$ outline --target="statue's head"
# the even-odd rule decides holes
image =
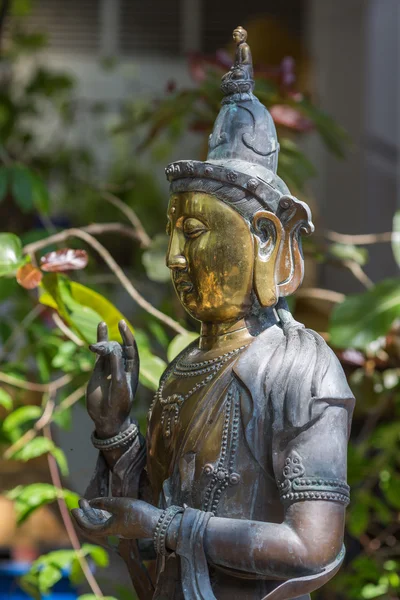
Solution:
[[[239,26],[233,30],[233,39],[236,44],[246,41],[247,37],[247,31],[241,26]]]
[[[254,307],[273,307],[280,298],[292,294],[302,282],[304,270],[300,235],[313,232],[310,210],[307,205],[293,197],[284,183],[276,174],[279,148],[275,127],[269,112],[250,91],[247,78],[223,98],[221,110],[209,140],[209,151],[206,161],[177,161],[167,167],[166,174],[170,184],[170,202],[168,212],[168,231],[170,238],[167,260],[175,288],[184,307],[195,318],[203,322],[223,322],[234,321],[252,313]]]

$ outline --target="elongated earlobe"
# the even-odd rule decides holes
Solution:
[[[278,289],[276,277],[276,272],[277,260],[279,256],[284,233],[281,222],[276,215],[268,211],[260,211],[255,214],[253,221],[253,225],[256,235],[254,236],[255,242],[254,286],[255,293],[261,305],[265,307],[274,305],[278,299]]]
[[[309,207],[304,203],[291,196],[285,196],[280,199],[279,206],[277,213],[284,231],[282,249],[279,257],[276,271],[279,295],[282,297],[291,295],[295,292],[302,282],[304,274],[304,261],[301,246],[301,234],[309,235],[315,230],[311,220],[311,213]]]

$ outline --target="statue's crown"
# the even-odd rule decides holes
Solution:
[[[220,111],[209,139],[207,161],[177,161],[169,165],[166,170],[167,179],[171,182],[188,178],[209,179],[237,187],[259,199],[262,205],[269,206],[273,211],[280,196],[289,192],[282,180],[276,175],[278,162],[279,146],[274,122],[269,112],[253,93],[254,85],[251,51],[246,41],[247,33],[241,26],[234,30],[233,35],[237,45],[234,64],[229,71],[222,77],[221,88],[224,94]],[[181,181],[179,185],[182,190],[185,184]]]

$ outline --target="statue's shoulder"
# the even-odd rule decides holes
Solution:
[[[339,399],[354,398],[349,387],[343,369],[336,355],[321,336],[312,330],[306,328],[295,322],[293,326],[284,329],[279,325],[274,325],[261,333],[252,343],[241,356],[235,367],[235,373],[243,383],[259,397],[262,389],[264,395],[271,391],[278,382],[280,389],[285,389],[287,394],[294,395],[294,390],[304,386],[306,382],[309,390],[308,398],[328,398]]]

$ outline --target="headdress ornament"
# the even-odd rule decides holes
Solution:
[[[275,214],[281,221],[284,231],[282,242],[290,256],[290,266],[282,269],[280,284],[281,295],[287,295],[294,290],[294,270],[302,278],[303,268],[294,269],[294,254],[299,256],[298,262],[302,263],[300,233],[310,234],[314,229],[309,208],[306,204],[291,196],[288,187],[277,174],[279,147],[275,125],[269,112],[253,93],[254,88],[253,69],[251,50],[246,42],[247,32],[240,26],[233,31],[244,32],[237,44],[234,63],[230,70],[222,77],[221,86],[224,95],[221,108],[208,142],[208,153],[206,161],[184,160],[175,161],[166,167],[166,175],[171,184],[171,193],[193,191],[204,192],[215,196],[230,205],[250,222],[257,211],[266,210]]]

